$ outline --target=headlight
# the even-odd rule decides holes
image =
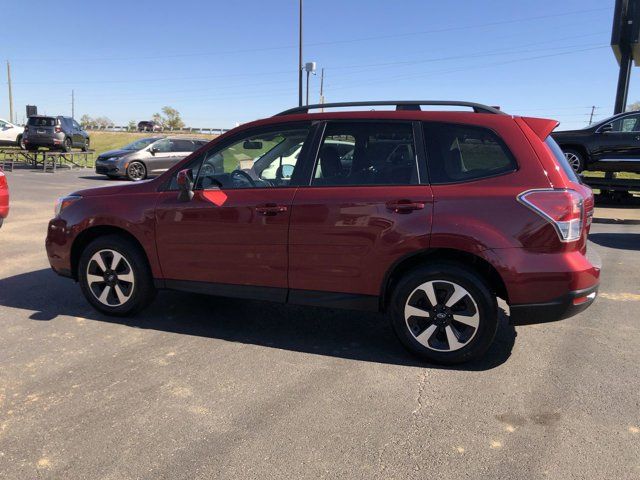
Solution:
[[[120,159],[120,157],[116,156],[117,157],[111,157],[104,160],[108,161],[116,161]]]
[[[82,198],[80,195],[67,195],[69,196],[60,197],[56,202],[54,212],[55,210],[55,216],[59,216],[64,209],[76,201]]]

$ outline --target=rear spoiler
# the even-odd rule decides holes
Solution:
[[[558,121],[550,119],[537,118],[529,117],[520,117],[542,141],[546,140],[546,139],[555,128],[559,125]]]

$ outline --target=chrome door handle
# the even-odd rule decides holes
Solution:
[[[386,207],[391,210],[395,213],[409,213],[413,211],[418,210],[424,209],[426,203],[422,202],[415,202],[410,200],[406,200],[402,200],[392,201],[386,203]]]
[[[270,203],[256,206],[256,211],[260,214],[266,216],[273,216],[279,213],[286,212],[288,210],[287,206],[274,204],[275,203]]]

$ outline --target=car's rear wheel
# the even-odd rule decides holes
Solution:
[[[83,146],[82,149],[83,152],[87,152],[89,150],[90,146],[90,139],[88,138],[86,138]]]
[[[67,137],[65,137],[62,148],[64,152],[70,152],[72,149],[72,142],[71,138]]]
[[[137,161],[133,161],[128,165],[126,173],[129,180],[135,181],[139,181],[145,179],[147,175],[146,166],[141,162]]]
[[[456,364],[476,359],[484,354],[495,338],[498,324],[498,314],[496,298],[491,293],[484,280],[473,271],[461,265],[450,263],[440,263],[413,269],[399,281],[392,295],[390,307],[391,320],[394,330],[402,343],[411,352],[431,362],[443,364]]]
[[[83,293],[89,302],[98,310],[109,315],[120,316],[127,316],[136,313],[148,305],[153,299],[156,293],[151,272],[143,252],[132,241],[117,235],[108,235],[92,241],[83,251],[78,265],[78,279]]]
[[[576,150],[570,149],[564,149],[563,152],[567,161],[572,168],[576,173],[581,173],[584,169],[584,161],[582,153]]]

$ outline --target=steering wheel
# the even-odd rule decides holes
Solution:
[[[243,171],[238,169],[237,169],[230,173],[231,178],[240,176],[241,177],[245,180],[249,182],[249,184],[253,187],[257,186],[256,185],[254,181],[251,177],[250,175]]]

